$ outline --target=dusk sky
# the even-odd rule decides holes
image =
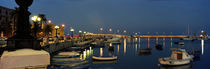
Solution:
[[[72,27],[76,29],[74,30],[83,30],[98,33],[97,28],[98,30],[101,26],[102,27],[108,32],[108,28],[112,28],[115,33],[117,29],[122,30],[126,29],[129,33],[136,32],[146,33],[149,32],[153,33],[157,32],[161,33],[164,32],[168,33],[172,32],[177,34],[181,34],[184,32],[186,32],[188,23],[192,32],[199,33],[199,31],[203,29],[209,33],[210,30],[208,30],[210,26],[210,0],[34,0],[34,3],[30,6],[30,10],[29,11],[34,15],[41,13],[46,15],[48,19],[52,20],[52,23],[60,25],[61,24],[66,24],[66,26],[65,31],[69,31],[69,27]],[[0,0],[0,6],[2,6],[14,9],[14,7],[18,7],[15,2],[15,0]]]

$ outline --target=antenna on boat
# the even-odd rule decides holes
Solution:
[[[189,25],[188,23],[188,30],[187,31],[189,36],[190,32]]]

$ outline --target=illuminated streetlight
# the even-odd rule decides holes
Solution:
[[[37,28],[37,23],[41,21],[41,18],[37,16],[32,16],[31,20],[34,22],[34,36],[37,37],[36,34],[37,34],[37,30],[38,26]]]
[[[138,33],[135,33],[135,35],[138,35]]]
[[[79,33],[82,33],[81,29],[80,31],[79,29]]]
[[[79,36],[81,37],[82,32],[83,31],[79,30]]]
[[[50,20],[48,20],[49,25],[51,23],[53,22]]]
[[[32,16],[31,20],[34,22],[42,21],[41,20],[41,18],[37,16]]]
[[[72,39],[74,35],[73,32],[74,34],[74,29],[72,27],[70,30],[72,34],[71,33]]]
[[[122,32],[127,33],[127,31],[125,30]]]
[[[102,35],[103,28],[100,28],[100,31]]]
[[[57,31],[59,28],[59,26],[57,25],[55,26],[56,32],[56,37],[59,37],[57,35]]]
[[[205,32],[203,31],[202,29],[201,33]]]
[[[65,27],[65,24],[61,24],[62,27]]]
[[[88,32],[84,31],[84,35],[85,34]]]
[[[109,31],[112,32],[112,29],[110,27]]]

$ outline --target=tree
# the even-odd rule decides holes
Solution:
[[[51,33],[53,29],[51,25],[47,24],[44,30],[45,37],[47,35],[49,35],[50,31]]]
[[[38,14],[38,17],[42,18],[41,19],[41,23],[46,23],[47,21],[46,15],[44,14]]]

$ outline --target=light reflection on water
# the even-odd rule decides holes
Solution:
[[[185,44],[184,46],[180,46],[173,43],[177,41],[182,41],[177,38],[136,38],[134,39],[123,39],[121,44],[111,44],[115,49],[112,51],[108,50],[108,46],[107,46],[103,48],[95,48],[89,47],[91,48],[86,49],[81,53],[80,58],[83,58],[80,60],[87,60],[89,65],[88,67],[91,69],[105,69],[109,68],[114,69],[127,69],[134,68],[153,69],[158,69],[156,68],[163,69],[199,69],[200,66],[206,67],[208,66],[201,65],[198,63],[205,64],[209,64],[209,62],[203,61],[194,62],[191,64],[182,66],[172,67],[166,67],[158,66],[158,58],[163,57],[167,57],[171,55],[171,51],[170,48],[182,48],[188,50],[186,51],[197,50],[202,50],[202,53],[205,57],[200,56],[202,60],[207,60],[210,56],[205,54],[209,54],[209,52],[205,53],[207,52],[204,53],[205,47],[206,45],[207,47],[208,43],[204,45],[204,40],[198,41],[193,41],[195,42],[189,41],[183,41]],[[94,56],[110,56],[110,53],[113,57],[113,55],[117,55],[118,56],[118,60],[114,61],[93,61],[91,57]],[[147,54],[143,53],[144,56],[139,56],[139,51],[137,51],[141,49],[145,49],[148,48],[152,48],[151,51],[152,54],[146,55]],[[163,45],[163,50],[160,51],[160,50],[153,49],[156,43],[157,45],[158,43],[162,45]],[[83,67],[82,65],[81,67]]]

